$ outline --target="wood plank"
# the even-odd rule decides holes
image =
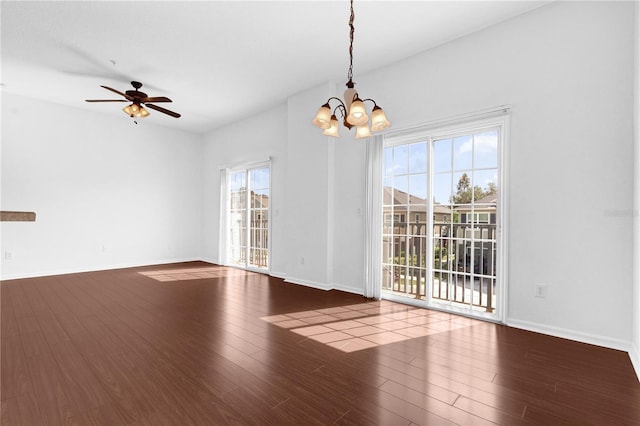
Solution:
[[[126,425],[135,423],[135,419],[128,415],[122,407],[115,403],[109,403],[95,408],[83,413],[80,418],[80,424],[90,426],[113,425]]]
[[[1,403],[0,414],[0,423],[4,426],[35,426],[44,425],[43,421],[40,415],[40,410],[36,399],[33,393],[25,393],[11,398],[3,399]]]
[[[5,291],[5,286],[0,285],[0,295],[1,293],[0,302],[0,335],[5,336],[11,336],[19,334],[18,322],[15,316],[13,305],[11,300],[11,296],[8,291]]]
[[[3,400],[16,397],[33,391],[33,389],[28,367],[22,346],[20,337],[17,335],[11,335],[7,336],[2,336],[1,347],[1,357],[2,363],[0,367],[1,383],[1,394]]]
[[[50,311],[38,311],[35,316],[38,323],[50,347],[60,343],[70,342],[70,338],[58,321],[55,315]]]
[[[53,356],[56,361],[60,371],[60,375],[65,384],[65,388],[70,399],[73,399],[81,412],[89,411],[110,403],[111,400],[104,388],[99,382],[97,377],[91,369],[89,365],[76,349],[70,341],[60,343],[52,347]]]
[[[51,357],[41,356],[30,357],[28,361],[32,381],[34,385],[35,393],[43,423],[48,425],[69,424],[77,423],[79,411],[76,406],[74,401],[68,397],[69,389],[62,378],[55,360]]]
[[[46,356],[50,355],[51,351],[43,332],[38,327],[32,332],[26,332],[20,334],[23,349],[24,351],[24,356],[28,358],[38,356]],[[37,326],[37,321],[33,317],[33,321]]]

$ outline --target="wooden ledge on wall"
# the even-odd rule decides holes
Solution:
[[[33,222],[35,222],[36,218],[35,212],[30,212],[8,211],[0,211],[0,221],[4,222],[9,221]]]

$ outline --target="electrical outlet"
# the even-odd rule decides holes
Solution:
[[[12,260],[12,252],[8,251],[5,251],[4,254],[4,259],[7,260]]]
[[[542,298],[546,298],[547,292],[547,285],[545,284],[536,284],[535,287],[535,297]]]
[[[302,257],[300,259],[300,264],[304,264],[305,263],[305,259],[306,258]]]

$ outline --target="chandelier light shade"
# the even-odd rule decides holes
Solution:
[[[316,116],[313,121],[314,125],[322,129],[329,129],[331,126],[331,119],[332,115],[329,103],[326,103],[320,107]]]
[[[359,126],[363,125],[368,122],[369,117],[366,113],[366,109],[364,103],[357,97],[351,104],[350,108],[348,110],[348,114],[346,119],[348,123],[355,126]]]
[[[350,40],[349,51],[350,63],[348,73],[348,80],[346,84],[347,89],[344,94],[344,101],[336,97],[331,97],[326,103],[321,106],[312,122],[317,127],[324,130],[322,134],[335,137],[339,137],[337,113],[341,114],[343,121],[343,125],[349,129],[356,126],[356,138],[364,138],[372,136],[371,131],[380,131],[390,127],[391,123],[387,118],[382,108],[378,106],[373,99],[366,99],[362,100],[359,96],[353,81],[353,43],[355,30],[353,25],[355,14],[354,16],[353,0],[350,0],[351,12],[349,23],[350,31]],[[373,104],[371,115],[371,128],[369,124],[369,117],[365,106],[365,102],[372,102]],[[336,101],[337,105],[332,110],[331,101]]]
[[[371,129],[374,131],[379,131],[390,127],[390,123],[386,117],[385,113],[381,108],[376,105],[373,109],[372,114],[372,124]]]
[[[366,138],[372,136],[372,134],[369,128],[368,123],[364,124],[356,127],[356,139]]]
[[[336,116],[332,114],[331,118],[330,125],[331,126],[323,131],[323,135],[338,137],[339,135],[338,131],[339,133],[338,126],[339,128],[339,123]]]

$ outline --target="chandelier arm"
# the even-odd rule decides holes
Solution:
[[[368,99],[363,99],[362,101],[363,103],[367,101],[371,101],[374,105],[374,107],[377,106],[377,103],[375,102],[376,101],[370,98],[366,98]]]
[[[336,97],[330,97],[327,101],[326,103],[328,103],[332,100],[337,100],[344,108],[344,104],[343,102],[340,98]]]
[[[333,115],[335,115],[336,111],[340,111],[341,114],[343,118],[347,116],[346,108],[344,104],[341,101],[340,104],[336,106],[333,110]]]
[[[339,110],[342,116],[345,117],[347,116],[347,110],[346,106],[342,100],[340,98],[336,97],[330,97],[325,104],[330,106],[330,101],[335,99],[338,103],[332,112],[335,116],[335,112]]]

